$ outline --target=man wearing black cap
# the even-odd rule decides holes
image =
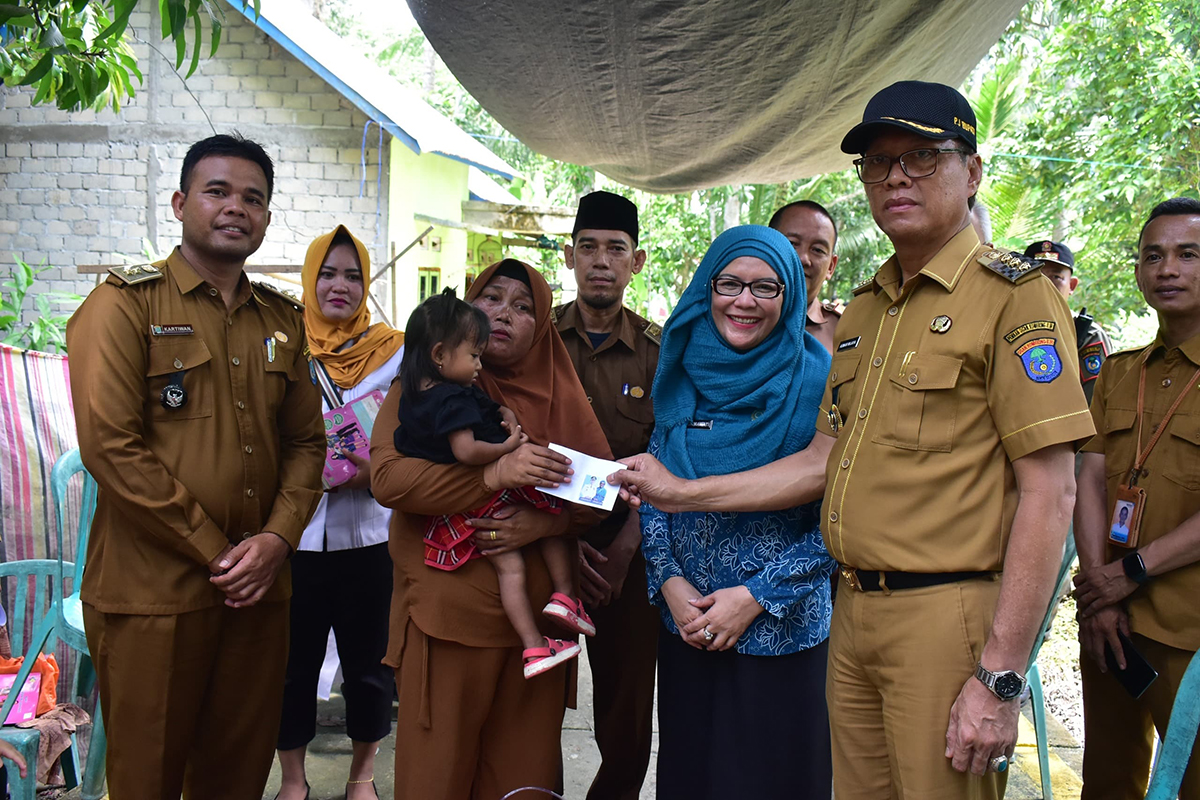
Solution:
[[[1112,343],[1105,331],[1083,307],[1074,319],[1081,381],[1087,398],[1090,404],[1095,383],[1103,363],[1112,349]],[[1040,270],[1055,286],[1067,301],[1079,285],[1079,279],[1073,275],[1075,259],[1071,250],[1064,244],[1047,240],[1031,243],[1026,249],[1024,255],[1044,262]]]
[[[646,450],[654,420],[650,391],[657,366],[661,328],[623,306],[623,294],[634,275],[643,269],[647,253],[638,248],[639,228],[637,206],[620,195],[598,190],[581,198],[570,244],[564,247],[566,265],[574,271],[578,289],[578,299],[554,309],[553,318],[615,457],[631,456]],[[581,538],[581,586],[598,631],[586,644],[593,676],[595,736],[603,761],[587,795],[588,800],[637,800],[648,766],[651,747],[654,684],[659,614],[648,602],[638,513],[619,503],[613,514]]]
[[[875,220],[896,252],[855,294],[842,318],[817,430],[836,438],[827,466],[822,528],[827,547],[840,564],[843,577],[832,620],[827,688],[836,797],[998,798],[1004,794],[1004,771],[1016,745],[1019,702],[1030,652],[1054,585],[1073,504],[1073,445],[1094,433],[1081,386],[1069,377],[1076,371],[1071,313],[1052,285],[1021,257],[982,244],[970,223],[969,204],[982,179],[973,112],[963,96],[949,86],[905,80],[877,93],[841,146],[854,160]]]

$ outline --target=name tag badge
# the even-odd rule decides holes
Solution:
[[[190,335],[194,334],[193,326],[186,324],[173,324],[165,325],[151,324],[151,333],[155,336],[167,336]]]
[[[693,420],[688,422],[687,429],[712,430],[713,426],[713,420]]]
[[[859,344],[862,336],[857,336],[850,339],[843,340],[836,348],[837,352],[841,352],[845,350],[856,348]]]
[[[1141,524],[1146,498],[1145,490],[1139,487],[1122,484],[1118,487],[1115,504],[1108,537],[1110,543],[1121,548],[1137,549]]]

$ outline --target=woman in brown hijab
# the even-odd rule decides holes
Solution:
[[[387,663],[395,668],[400,710],[397,715],[395,790],[396,800],[496,800],[521,787],[553,788],[558,779],[562,717],[574,668],[553,670],[528,682],[523,675],[522,646],[501,605],[495,569],[477,559],[450,573],[426,566],[423,538],[427,516],[455,513],[481,506],[500,488],[516,488],[515,474],[541,471],[538,487],[560,482],[570,473],[566,458],[546,448],[551,441],[607,459],[609,448],[550,316],[553,293],[535,268],[509,258],[485,269],[464,298],[486,312],[492,327],[478,384],[492,399],[513,411],[531,442],[485,467],[440,464],[402,455],[394,446],[401,384],[394,383],[380,412],[372,437],[372,488],[377,501],[394,510],[388,547],[395,567]],[[520,548],[543,537],[579,533],[597,521],[595,511],[572,505],[558,516],[526,506],[509,507],[493,518],[478,521],[477,545],[485,555]],[[525,549],[528,595],[535,609],[544,606],[553,590],[537,548]]]

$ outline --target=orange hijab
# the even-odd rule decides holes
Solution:
[[[502,265],[522,267],[528,276],[534,304],[535,322],[534,339],[529,353],[513,368],[502,370],[487,367],[486,359],[477,380],[480,387],[490,398],[513,411],[524,430],[535,444],[544,445],[554,442],[596,457],[611,458],[610,448],[559,334],[551,320],[553,297],[551,287],[536,269],[520,261],[507,259],[489,266],[476,278],[464,299],[472,303],[492,279]]]
[[[332,231],[315,239],[308,248],[302,272],[304,314],[308,345],[312,356],[320,360],[336,385],[346,389],[356,386],[393,356],[403,344],[404,334],[384,323],[372,324],[367,301],[370,279],[370,257],[365,247],[345,226],[339,225]],[[364,294],[356,313],[347,320],[336,322],[328,319],[321,312],[317,301],[316,286],[318,273],[338,233],[344,233],[354,245],[362,272]],[[358,338],[349,348],[338,350],[345,342]]]

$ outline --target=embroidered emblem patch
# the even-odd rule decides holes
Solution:
[[[1085,370],[1089,375],[1098,376],[1100,370],[1102,365],[1102,360],[1099,355],[1092,355],[1085,357],[1083,364]]]
[[[1033,381],[1047,383],[1052,381],[1062,373],[1062,361],[1055,347],[1056,340],[1051,338],[1034,339],[1022,345],[1015,353],[1022,361],[1028,377]]]
[[[1004,338],[1007,343],[1011,344],[1023,335],[1030,332],[1039,330],[1054,331],[1056,327],[1056,322],[1048,320],[1036,320],[1022,325],[1005,334]]]
[[[933,333],[943,334],[949,331],[952,325],[952,321],[950,317],[946,315],[940,315],[931,320],[930,329]]]

